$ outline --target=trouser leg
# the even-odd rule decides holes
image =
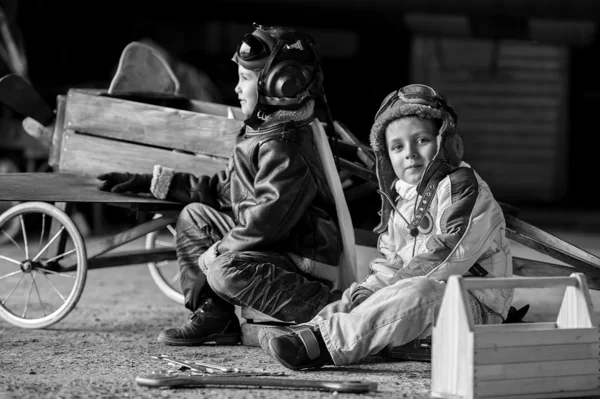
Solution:
[[[326,305],[334,299],[335,295],[332,291],[331,285],[316,279],[300,271],[292,260],[286,253],[274,252],[261,252],[250,251],[220,255],[208,268],[208,281],[213,290],[230,302],[240,306],[248,306],[279,320],[300,323],[310,320]]]
[[[444,283],[424,277],[416,277],[400,281],[393,285],[378,290],[360,305],[351,311],[341,311],[333,314],[328,318],[315,320],[335,364],[340,365],[355,363],[369,355],[378,353],[386,347],[393,347],[405,344],[417,338],[423,338],[431,334],[434,323],[439,311],[445,287]],[[501,317],[470,295],[468,300],[476,324],[501,322]]]
[[[228,215],[218,211],[211,207],[200,203],[194,203],[186,206],[181,212],[178,218],[176,228],[176,249],[180,273],[180,280],[186,308],[192,311],[197,310],[207,299],[212,298],[219,302],[219,297],[215,295],[207,281],[206,275],[201,271],[198,265],[198,258],[212,245],[219,240],[234,227],[234,220]]]

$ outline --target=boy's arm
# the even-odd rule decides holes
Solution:
[[[197,202],[204,203],[218,210],[230,207],[230,197],[228,194],[230,179],[230,166],[225,170],[218,172],[212,176],[203,175],[197,176],[190,173],[181,172],[177,172],[173,169],[156,165],[154,169],[152,178],[151,191],[154,196],[160,199],[165,199],[179,202],[185,204]]]
[[[356,291],[363,289],[367,289],[374,292],[381,288],[392,284],[398,280],[394,277],[403,266],[403,261],[397,252],[397,248],[402,247],[405,243],[404,238],[400,235],[396,234],[392,215],[388,223],[387,230],[379,236],[377,246],[378,250],[384,258],[377,258],[371,261],[370,265],[371,273],[357,286]]]
[[[397,277],[401,279],[417,276],[425,276],[443,281],[451,275],[456,274],[465,275],[478,259],[488,248],[497,231],[503,226],[504,222],[501,210],[491,195],[479,195],[479,185],[473,169],[467,168],[459,168],[440,183],[437,191],[438,199],[438,234],[431,235],[425,243],[427,250],[411,259],[404,268],[400,270]]]
[[[257,160],[257,168],[252,195],[244,201],[247,203],[240,207],[239,224],[226,234],[218,245],[217,250],[219,254],[265,248],[287,236],[296,225],[317,195],[317,187],[307,164],[294,143],[275,139],[262,143],[250,157]]]

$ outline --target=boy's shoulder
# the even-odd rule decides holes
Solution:
[[[464,195],[463,193],[471,191],[478,191],[479,187],[482,183],[485,184],[473,169],[467,165],[459,167],[452,171],[441,181],[438,189],[441,188],[445,191],[448,191],[453,197],[456,196]],[[449,187],[444,188],[445,186]]]
[[[307,137],[307,133],[310,133],[310,127],[308,123],[296,124],[298,123],[288,123],[286,124],[280,124],[256,130],[248,129],[241,137],[238,141],[237,145],[253,145],[257,144],[262,145],[269,142],[297,142]]]

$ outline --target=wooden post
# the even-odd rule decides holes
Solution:
[[[440,395],[441,393],[455,395],[465,398],[471,398],[473,394],[473,316],[467,300],[469,295],[463,285],[463,280],[461,276],[454,275],[448,279],[447,286],[440,308],[439,314],[433,329],[432,338],[432,358],[436,360],[432,362],[432,381],[431,388],[433,397],[446,397]]]

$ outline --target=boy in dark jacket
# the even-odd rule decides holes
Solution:
[[[243,112],[247,117],[226,169],[212,176],[197,176],[156,165],[151,175],[111,173],[98,176],[104,182],[99,189],[116,192],[150,192],[157,198],[177,201],[186,204],[177,221],[176,251],[181,272],[181,283],[186,307],[193,312],[188,321],[179,327],[162,330],[157,340],[169,345],[235,344],[240,341],[240,327],[233,305],[248,306],[279,320],[299,323],[308,321],[326,305],[341,297],[334,288],[343,247],[334,195],[311,129],[316,98],[322,94],[322,75],[314,41],[308,34],[284,27],[266,27],[255,25],[255,31],[244,36],[233,57],[238,66],[238,83],[235,89]]]

